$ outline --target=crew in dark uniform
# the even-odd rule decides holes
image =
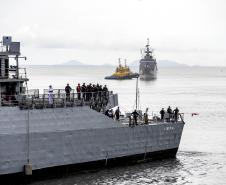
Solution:
[[[106,116],[109,116],[109,110],[106,110],[105,113]]]
[[[86,87],[86,100],[89,101],[91,97],[90,94],[90,85],[89,83]]]
[[[172,114],[172,110],[170,106],[169,106],[167,110],[167,113]]]
[[[173,112],[174,114],[175,122],[179,121],[178,120],[179,110],[176,106],[176,110],[175,108]]]
[[[79,101],[81,98],[81,87],[79,82],[76,88],[77,93]]]
[[[119,120],[120,114],[120,112],[119,107],[118,107],[115,112],[116,121],[117,120]]]
[[[99,98],[101,93],[100,91],[100,87],[98,83],[97,82],[96,89],[96,97]]]
[[[135,109],[131,114],[133,115],[134,120],[134,124],[137,124],[137,118],[139,115]]]
[[[83,99],[86,100],[86,86],[84,82],[81,88],[81,91],[83,95]]]
[[[165,111],[163,107],[160,112],[162,122],[164,119]]]
[[[102,100],[103,93],[103,89],[101,84],[99,87],[99,99]]]
[[[105,92],[109,91],[108,90],[107,86],[105,85],[104,84],[103,91]]]
[[[88,89],[89,94],[88,92],[89,95],[89,100],[92,99],[93,95],[92,97],[93,90],[91,82],[88,86],[89,86]]]
[[[68,83],[67,86],[65,88],[66,96],[66,100],[69,101],[70,99],[70,93],[72,89],[71,88]]]
[[[106,101],[109,101],[107,100],[108,90],[107,86],[105,84],[103,88],[103,97]],[[107,103],[108,103],[108,102]]]
[[[113,119],[114,116],[113,111],[111,108],[109,111],[108,109],[108,116]]]
[[[167,112],[169,115],[169,117],[167,121],[171,122],[170,121],[171,117],[172,119],[173,112],[170,106],[167,108]]]

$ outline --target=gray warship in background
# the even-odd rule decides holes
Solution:
[[[89,100],[86,99],[85,93],[79,95],[72,90],[68,98],[63,90],[59,89],[54,89],[51,97],[53,101],[49,101],[49,94],[45,89],[42,95],[38,89],[33,90],[29,90],[26,85],[28,80],[26,70],[19,67],[19,61],[22,57],[20,53],[20,42],[13,42],[11,37],[3,37],[2,48],[0,55],[0,95],[1,99],[0,104],[0,178],[6,175],[19,174],[34,175],[38,171],[46,169],[51,169],[59,167],[67,167],[70,165],[92,164],[96,163],[105,166],[122,161],[133,161],[160,158],[166,158],[175,157],[178,149],[181,138],[184,125],[183,116],[181,115],[177,122],[173,117],[170,121],[166,116],[162,121],[158,116],[151,117],[146,113],[144,117],[140,110],[137,122],[136,124],[130,113],[120,117],[119,122],[111,118],[102,113],[109,107],[116,107],[118,104],[118,96],[112,92],[104,92],[104,95],[98,98],[95,93],[89,92]],[[91,100],[97,102],[97,107],[91,108]],[[10,65],[12,59],[15,59],[15,65]]]
[[[153,55],[153,51],[154,50],[150,49],[149,40],[150,39],[148,39],[145,51],[144,52],[146,53],[142,58],[140,61],[139,70],[140,79],[143,80],[149,80],[156,79],[157,77],[157,64],[156,60]]]

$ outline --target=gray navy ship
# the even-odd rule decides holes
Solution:
[[[165,114],[164,118],[160,119],[158,115],[153,117],[137,109],[137,118],[130,113],[127,113],[118,120],[113,119],[103,113],[109,108],[118,106],[118,95],[111,91],[103,92],[89,92],[77,93],[72,90],[70,94],[65,94],[64,89],[53,89],[51,92],[45,89],[42,93],[39,89],[27,89],[27,74],[25,69],[20,68],[19,64],[21,59],[26,58],[21,56],[20,51],[20,42],[13,42],[11,37],[3,37],[2,48],[0,55],[0,143],[0,177],[16,174],[36,175],[37,171],[52,169],[59,167],[66,168],[71,165],[91,165],[98,164],[105,166],[124,161],[136,161],[159,158],[170,158],[176,156],[180,142],[184,125],[183,117],[180,113],[178,119]],[[10,65],[12,59],[15,59],[15,65]]]
[[[140,79],[143,80],[149,80],[156,79],[157,77],[157,64],[156,60],[153,55],[153,51],[150,47],[149,43],[149,39],[148,38],[147,44],[145,50],[145,54],[140,61],[139,70]]]

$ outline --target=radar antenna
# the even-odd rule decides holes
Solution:
[[[147,38],[147,46],[151,46],[149,44],[149,38]]]

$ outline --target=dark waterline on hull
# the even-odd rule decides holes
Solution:
[[[166,150],[140,154],[122,157],[105,160],[96,161],[84,163],[68,165],[54,167],[37,170],[33,171],[33,172],[32,176],[26,176],[22,173],[18,173],[5,175],[1,175],[0,178],[0,182],[4,182],[4,185],[19,184],[25,184],[38,181],[50,179],[59,178],[75,173],[80,173],[84,171],[89,172],[96,171],[100,170],[104,168],[110,168],[118,166],[124,166],[133,165],[138,163],[149,162],[155,160],[174,158],[176,157],[176,155],[178,148],[173,148],[175,149],[170,149]]]

